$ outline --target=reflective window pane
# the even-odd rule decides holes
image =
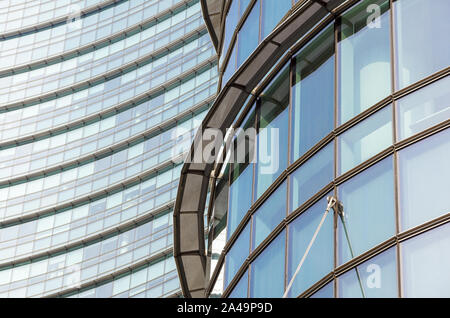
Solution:
[[[229,197],[229,203],[227,229],[227,239],[230,237],[250,207],[252,202],[253,165],[254,158],[254,144],[255,132],[253,128],[253,135],[251,131],[254,126],[255,116],[254,109],[247,117],[244,122],[243,129],[238,135],[233,146],[234,151],[230,159],[232,163],[230,192]]]
[[[321,189],[333,180],[334,170],[333,157],[334,159],[334,143],[331,142],[293,172],[290,177],[290,210],[293,211]]]
[[[389,105],[348,130],[338,137],[339,157],[339,174],[342,174],[375,155],[388,147],[392,144],[392,107]]]
[[[331,282],[329,283],[323,287],[318,291],[311,296],[310,298],[333,298],[334,296],[334,284],[335,283]]]
[[[449,212],[450,210],[449,192],[450,168],[449,160],[450,156],[450,128],[446,130],[410,146],[404,149],[399,152],[400,205],[401,213],[401,227],[402,231],[421,224]]]
[[[390,248],[390,249],[376,256],[344,274],[338,278],[338,282],[339,298],[393,298],[398,297],[397,270],[396,253],[396,248]]]
[[[296,297],[333,270],[334,261],[334,250],[333,246],[334,238],[333,215],[331,210],[326,216],[325,220],[314,242],[299,271],[289,292],[289,297]],[[326,195],[320,200],[294,220],[289,226],[288,235],[288,282],[290,282],[312,238],[324,215],[327,205]],[[332,196],[332,193],[327,194]]]
[[[276,77],[266,90],[261,94],[261,104],[259,116],[258,143],[258,154],[256,168],[256,199],[269,187],[287,166],[288,138],[288,120],[289,114],[288,110],[289,102],[289,69],[288,67],[277,77]]]
[[[254,250],[286,216],[286,182],[284,182],[258,209],[253,216],[252,243],[252,250]]]
[[[401,244],[402,270],[403,297],[450,297],[450,277],[449,273],[450,263],[450,254],[448,251],[450,244],[450,222],[435,229],[408,240]]]
[[[342,202],[344,212],[342,217],[338,217],[338,263],[342,264],[357,256],[380,243],[386,240],[395,234],[394,188],[393,181],[393,162],[392,157],[389,157],[369,168],[338,187],[338,199]]]
[[[400,141],[450,118],[450,75],[444,78],[400,99],[397,103],[398,115],[398,137]]]
[[[238,67],[248,58],[253,51],[258,45],[259,37],[259,28],[260,6],[260,0],[258,0],[252,9],[244,24],[239,32],[238,41],[238,46],[237,63]]]
[[[293,162],[301,156],[320,140],[333,130],[334,120],[334,37],[333,26],[331,26],[314,39],[295,57],[295,75],[292,90],[292,141],[291,162]]]
[[[280,21],[290,8],[291,8],[292,4],[291,0],[262,0],[262,10],[261,33],[261,38],[264,39],[275,27]]]
[[[236,285],[233,290],[229,295],[229,298],[245,298],[247,297],[248,287],[248,270],[247,270]]]
[[[285,231],[282,231],[264,250],[251,265],[250,290],[250,298],[265,297],[282,297],[284,290],[285,254]]]
[[[365,0],[345,13],[339,20],[339,41],[338,45],[339,55],[339,114],[339,120],[341,124],[352,118],[384,98],[391,93],[390,38],[389,0]],[[374,18],[378,12],[382,15],[378,18]]]
[[[227,254],[225,262],[225,280],[224,284],[226,288],[237,272],[242,265],[246,258],[249,254],[250,242],[250,221],[243,230],[235,242],[230,250]]]
[[[450,20],[447,15],[450,11],[450,2],[447,0],[398,0],[394,2],[396,28],[396,43],[398,90],[424,78],[429,75],[450,66],[449,41],[447,40],[450,33]]]

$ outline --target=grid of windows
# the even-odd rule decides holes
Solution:
[[[314,244],[294,281],[288,296],[339,297],[355,297],[444,296],[448,294],[449,274],[442,272],[449,260],[446,255],[440,255],[445,248],[450,206],[445,200],[450,171],[448,164],[450,127],[447,102],[450,60],[446,49],[433,51],[437,65],[430,65],[431,58],[414,60],[416,64],[405,66],[408,52],[398,47],[414,45],[413,57],[431,53],[419,41],[407,36],[400,38],[398,34],[406,31],[399,12],[424,12],[423,20],[434,20],[433,11],[449,10],[447,1],[385,1],[360,1],[336,17],[332,23],[312,30],[302,43],[299,50],[280,62],[270,75],[272,79],[255,90],[257,96],[245,104],[250,113],[237,125],[256,128],[258,132],[269,124],[279,130],[278,148],[268,153],[282,152],[264,163],[278,163],[282,168],[258,193],[259,163],[224,163],[219,179],[213,186],[225,189],[210,205],[212,219],[221,221],[222,227],[215,226],[212,245],[219,244],[221,230],[226,232],[227,242],[221,243],[222,253],[209,285],[214,284],[224,275],[224,297],[282,297],[327,207],[327,196],[335,196],[343,205],[344,213],[337,215],[328,214]],[[441,18],[429,25],[423,40],[436,46],[443,45],[443,38],[433,36],[450,27],[448,20]],[[398,68],[401,64],[404,73],[419,74],[403,85]],[[369,20],[371,4],[380,9],[379,19]],[[265,100],[269,100],[277,106],[266,117]],[[254,142],[260,152],[260,138]],[[286,69],[290,80],[284,81]],[[380,24],[374,28],[370,23]]]
[[[8,20],[0,31],[0,85],[0,267],[0,297],[165,297],[179,294],[179,283],[172,254],[173,236],[172,211],[179,181],[182,159],[217,92],[217,65],[215,52],[204,25],[198,0],[100,1],[59,0],[34,2],[6,1],[7,6],[0,6],[0,16]],[[70,4],[84,10],[82,15],[69,20],[63,19]]]
[[[71,50],[90,44],[125,30],[133,25],[141,23],[146,20],[150,20],[154,24],[156,20],[154,16],[166,11],[159,12],[154,10],[153,3],[145,1],[125,1],[120,4],[106,9],[99,13],[87,16],[68,24],[65,24],[42,30],[18,37],[11,38],[0,42],[0,49],[2,53],[0,60],[2,68],[9,68],[18,65],[31,63],[31,62],[56,55],[60,55]],[[186,10],[188,16],[197,11],[199,6],[198,1],[195,0],[190,3],[197,3]],[[158,26],[163,30],[172,26],[172,19],[167,19]],[[177,23],[181,20],[173,19],[173,22]],[[166,31],[167,36],[171,31]]]

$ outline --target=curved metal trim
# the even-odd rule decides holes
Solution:
[[[219,39],[221,35],[221,31],[220,29],[222,22],[222,11],[224,7],[225,0],[200,0],[202,11],[203,16],[204,20],[212,41],[217,53],[219,53],[220,49],[219,44]],[[215,12],[210,11],[211,6],[220,7],[219,11]],[[211,17],[215,15],[218,23],[214,23]]]
[[[211,109],[206,116],[195,138],[188,157],[192,157],[196,149],[203,146],[202,135],[204,129],[210,128],[220,129],[224,134],[226,128],[230,126],[250,93],[270,70],[272,66],[298,39],[312,28],[333,9],[347,0],[325,0],[318,3],[311,0],[306,0],[263,41],[232,77],[219,94]],[[205,162],[199,163],[185,163],[182,169],[174,212],[174,255],[184,297],[205,297],[205,244],[203,234],[203,216],[210,175],[216,158],[212,154],[210,158],[204,158]]]

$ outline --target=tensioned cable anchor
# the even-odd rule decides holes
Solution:
[[[335,212],[341,219],[344,229],[345,234],[352,258],[354,257],[353,250],[350,241],[347,229],[344,218],[343,204],[339,201],[333,196],[327,198],[328,203],[326,209],[318,226],[304,254],[297,267],[295,272],[288,285],[284,294],[283,293],[283,298],[286,298],[292,286],[294,281],[300,270],[312,246],[315,241],[318,234],[325,220],[327,215],[332,207]],[[365,295],[361,279],[357,268],[355,268],[356,272],[363,298],[365,298]]]
[[[295,272],[288,285],[284,294],[283,293],[283,298],[286,298],[291,288],[293,283],[303,264],[316,238],[322,226],[329,211],[337,202],[336,198],[332,196],[331,197],[327,197],[328,204],[324,214],[306,250],[302,258],[299,263]]]

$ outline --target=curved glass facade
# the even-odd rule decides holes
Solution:
[[[0,212],[0,297],[164,297],[181,295],[173,255],[172,212],[182,165],[182,159],[217,92],[217,58],[203,22],[199,0],[123,1],[58,1],[8,1],[0,6],[0,16],[7,20],[0,30]]]
[[[245,88],[253,94],[241,105],[241,110],[232,127],[245,129],[235,136],[224,163],[217,161],[214,166],[220,168],[209,188],[214,195],[209,203],[207,253],[211,259],[205,297],[449,297],[448,248],[450,217],[450,205],[446,199],[450,177],[450,114],[447,100],[450,95],[450,47],[444,36],[450,31],[450,23],[443,12],[450,12],[450,3],[445,0],[363,0],[354,2],[344,1],[332,11],[332,15],[311,27],[303,37],[292,39],[291,46],[256,87]],[[305,2],[280,4],[273,8],[268,0],[246,1],[227,1],[220,59],[222,88],[228,83],[231,87],[241,85],[232,81],[236,68],[239,77],[249,56],[282,19],[288,23]],[[256,151],[254,159],[245,152],[245,162],[233,160],[242,140],[238,137],[249,128],[256,129],[256,137],[247,141]],[[339,205],[327,212],[327,197],[336,197]]]

